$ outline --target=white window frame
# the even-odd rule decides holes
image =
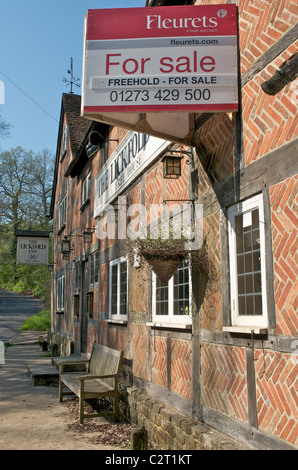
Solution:
[[[126,257],[121,257],[111,261],[109,265],[109,319],[117,321],[127,321],[127,317],[128,317],[127,313],[125,315],[120,313],[120,301],[119,303],[120,297],[120,267],[122,263],[127,262],[127,275],[126,282],[127,286],[126,297],[126,313],[128,310],[129,301],[128,298],[128,261]],[[117,265],[117,313],[112,315],[112,268]]]
[[[152,276],[152,322],[157,325],[182,326],[192,325],[192,286],[191,267],[189,263],[189,310],[188,314],[182,315],[174,315],[174,274],[171,278],[168,283],[168,315],[156,315],[156,296],[157,276],[153,271]]]
[[[85,204],[86,202],[90,200],[91,196],[91,172],[89,172],[87,176],[83,179],[82,184],[81,201],[81,205]]]
[[[253,327],[268,327],[267,295],[266,278],[265,240],[264,206],[262,193],[232,206],[228,210],[229,251],[230,273],[231,310],[231,320],[232,326]],[[262,285],[262,315],[239,315],[238,302],[238,288],[237,265],[236,236],[236,226],[235,219],[237,215],[246,214],[258,208],[259,212],[259,225],[260,247],[261,287]]]
[[[63,274],[57,278],[56,289],[57,313],[58,312],[64,312],[65,306],[65,275]]]
[[[89,282],[90,286],[94,286],[98,284],[99,280],[99,266],[100,268],[99,261],[100,254],[98,249],[90,254],[89,273]]]
[[[67,203],[66,194],[61,200],[61,201],[59,204],[59,229],[60,229],[66,225],[66,201]]]
[[[68,128],[67,124],[66,124],[63,131],[61,147],[60,160],[61,161],[62,161],[67,152],[68,146]]]

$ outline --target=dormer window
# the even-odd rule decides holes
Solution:
[[[62,161],[65,156],[67,152],[68,146],[68,129],[67,125],[65,125],[62,138],[61,148],[60,157],[60,161]]]

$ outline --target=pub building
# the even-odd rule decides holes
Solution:
[[[94,341],[124,352],[120,384],[121,399],[128,405],[131,421],[137,427],[144,426],[155,449],[298,449],[297,419],[298,332],[297,311],[297,74],[297,21],[294,1],[238,1],[236,8],[238,73],[236,105],[232,109],[211,111],[198,103],[198,109],[154,113],[147,108],[113,114],[106,109],[91,110],[94,98],[63,93],[58,135],[55,173],[51,205],[53,225],[52,324],[50,335],[51,348],[56,355],[89,357]],[[176,266],[168,278],[164,276],[167,256],[161,255],[156,265],[145,257],[135,239],[153,233],[159,239],[159,228],[168,223],[169,232],[185,219],[200,243],[191,252],[176,251]],[[212,7],[209,0],[179,2],[147,0],[144,10],[150,12],[149,27],[161,28],[171,24],[164,20],[177,17],[179,5],[184,5],[184,12],[196,5]],[[107,64],[111,82],[100,86],[95,76],[88,93],[103,86],[112,101],[134,86],[130,75],[119,86],[114,80],[124,80],[123,75],[113,76],[111,71],[122,58],[109,56]],[[192,95],[208,85],[194,82],[190,88],[191,74],[179,90],[179,101],[171,83],[171,103],[177,107],[182,93]],[[171,76],[188,76],[170,68],[188,66],[183,60],[172,62],[168,58],[161,63],[168,86]],[[200,67],[209,67],[210,90],[218,84],[211,60],[205,58]],[[211,16],[222,20],[233,2],[222,2]],[[182,33],[177,33],[173,47],[185,47],[185,57],[189,47],[204,47],[196,44],[187,45]],[[147,83],[134,98],[146,97]],[[197,220],[194,215],[200,206],[203,210]],[[144,72],[150,62],[143,61]]]

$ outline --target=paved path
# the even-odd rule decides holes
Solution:
[[[23,322],[24,318],[40,310],[40,304],[29,297],[29,304],[24,296],[1,293],[1,306],[4,307],[4,299],[12,301],[10,309],[6,307],[0,313],[0,331],[5,341],[10,340],[12,346],[8,347],[5,353],[4,364],[0,365],[0,450],[119,450],[115,447],[105,446],[91,441],[95,434],[76,430],[76,416],[74,417],[65,403],[60,403],[58,397],[58,388],[49,386],[34,386],[27,372],[27,367],[36,366],[50,363],[50,358],[45,357],[37,340],[41,332],[19,332],[18,329]],[[96,423],[103,418],[96,418]],[[27,307],[30,303],[32,310]],[[16,303],[12,300],[16,296]],[[11,319],[9,313],[13,314]]]
[[[93,433],[84,433],[76,431],[75,420],[65,403],[60,403],[58,397],[58,388],[49,386],[34,386],[27,372],[27,366],[40,365],[44,363],[49,363],[49,358],[40,357],[44,354],[36,342],[39,332],[22,332],[14,337],[14,344],[6,349],[5,364],[0,366],[0,450],[119,450],[115,447],[106,446],[99,444],[92,444],[89,439],[95,437]]]
[[[37,313],[43,308],[43,303],[39,300],[31,296],[6,290],[0,289],[0,339],[4,342],[9,342],[18,331],[28,317]]]

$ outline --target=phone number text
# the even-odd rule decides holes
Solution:
[[[209,101],[211,98],[211,90],[207,88],[196,88],[194,89],[190,88],[181,90],[177,89],[160,89],[152,91],[141,89],[128,90],[124,90],[118,91],[114,90],[109,93],[109,98],[111,103],[144,102],[148,101],[165,102],[174,102],[179,100],[188,101]]]

